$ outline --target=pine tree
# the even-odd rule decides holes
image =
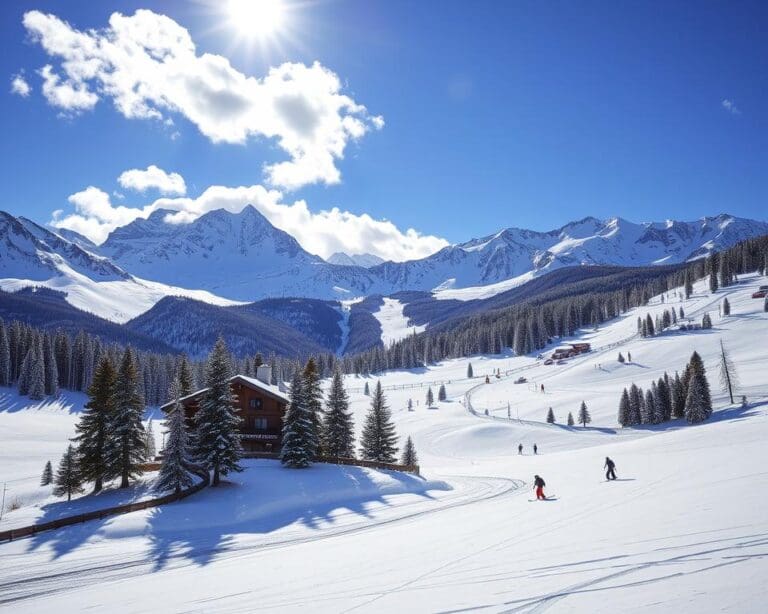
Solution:
[[[768,312],[768,295],[765,299],[763,307],[764,311],[764,312]]]
[[[734,366],[729,354],[725,349],[722,340],[720,340],[721,351],[720,362],[720,382],[724,391],[726,391],[729,395],[731,404],[734,404],[734,391],[738,384],[738,377]]]
[[[4,322],[0,318],[0,386],[11,386],[11,361],[10,346],[7,331]]]
[[[693,287],[691,275],[690,271],[686,269],[684,276],[684,285],[685,299],[689,299],[693,291]]]
[[[54,482],[53,495],[60,497],[66,495],[69,502],[73,494],[79,494],[83,492],[79,470],[77,456],[74,447],[70,444],[67,449],[60,462]]]
[[[656,330],[655,332],[655,327],[653,319],[650,315],[651,314],[647,314],[646,318],[647,336],[651,336],[649,337],[655,336]]]
[[[630,386],[629,393],[629,425],[636,425],[642,423],[641,409],[643,404],[642,399],[642,393],[639,388],[634,383]]]
[[[591,417],[587,408],[586,402],[582,401],[579,412],[578,416],[578,420],[582,427],[586,427],[587,424],[591,423]]]
[[[33,400],[42,400],[45,396],[45,370],[42,341],[39,335],[30,350],[32,353],[31,364],[29,374],[28,387],[29,385],[28,394],[29,398]]]
[[[407,466],[416,466],[418,463],[418,457],[416,451],[415,446],[412,440],[411,436],[408,436],[405,443],[401,460],[401,464]]]
[[[715,268],[713,268],[710,273],[709,280],[709,287],[711,294],[717,291],[719,287],[717,275],[717,272]]]
[[[663,422],[670,420],[672,416],[672,399],[668,376],[666,372],[663,377],[658,380],[657,387],[657,399],[660,404],[661,420]]]
[[[334,373],[326,401],[326,407],[324,423],[324,450],[328,456],[336,458],[354,458],[354,433],[352,416],[349,411],[349,403],[347,394],[344,388],[341,371],[337,369]]]
[[[187,430],[184,406],[180,403],[182,385],[181,380],[181,372],[171,386],[170,395],[174,401],[166,416],[166,442],[163,450],[162,465],[154,489],[158,492],[172,491],[178,493],[192,485],[194,481],[187,468],[190,464],[189,436]]]
[[[303,373],[304,380],[303,385],[306,407],[310,414],[312,425],[313,441],[311,445],[317,455],[321,451],[322,431],[323,397],[319,375],[315,359],[311,358],[306,363]]]
[[[219,336],[209,356],[206,371],[206,390],[203,394],[199,410],[195,415],[196,428],[193,452],[194,459],[207,470],[213,472],[212,486],[218,486],[222,477],[232,472],[241,472],[242,468],[239,463],[242,455],[239,433],[240,418],[236,414],[236,397],[232,392],[230,384],[231,372],[230,358],[223,337]]]
[[[712,413],[712,405],[709,386],[706,376],[706,372],[700,356],[694,350],[689,364],[691,375],[688,387],[685,408],[685,417],[689,423],[696,423],[701,422],[709,418]]]
[[[281,461],[284,466],[292,468],[302,468],[309,467],[316,454],[316,450],[313,446],[314,441],[312,417],[306,403],[306,398],[304,390],[304,379],[301,373],[297,368],[292,380],[290,392],[290,403],[285,414],[282,435],[283,441],[281,451]]]
[[[618,357],[618,359],[617,359],[619,363],[625,363],[625,358],[621,352],[619,352]]]
[[[567,425],[570,426],[574,426],[574,420],[571,412],[568,413],[567,421]]]
[[[445,385],[441,384],[439,388],[438,395],[438,400],[442,402],[446,401],[447,397]]]
[[[395,461],[397,450],[395,446],[397,439],[395,428],[391,420],[391,416],[381,387],[381,383],[377,382],[369,411],[366,417],[361,440],[361,456],[367,460],[391,463]]]
[[[112,430],[115,419],[115,394],[116,374],[112,363],[108,356],[103,356],[97,367],[88,391],[89,399],[85,405],[76,429],[77,434],[74,440],[77,446],[81,476],[84,481],[94,482],[94,493],[102,490],[104,482],[115,476],[114,469],[111,465],[114,461],[113,455],[114,439]]]
[[[58,394],[58,369],[54,350],[53,341],[50,335],[46,334],[43,341],[43,351],[44,381],[45,395],[54,396]]]
[[[710,316],[708,312],[703,315],[702,322],[702,329],[711,329],[712,327],[712,321]]]
[[[685,408],[686,394],[684,386],[678,373],[676,372],[671,388],[672,404],[672,416],[675,418],[682,418],[685,414]]]
[[[467,370],[467,377],[468,379],[472,379],[474,377],[472,365],[471,363],[468,363]],[[517,355],[521,354],[518,352],[516,352]]]
[[[370,396],[370,391],[369,384],[366,380],[364,388],[364,395],[366,396]]]
[[[549,407],[546,417],[546,422],[550,424],[554,424],[555,422],[555,416],[552,407]]]
[[[132,349],[128,347],[125,351],[115,380],[114,410],[110,428],[111,434],[114,444],[109,446],[110,466],[121,479],[120,488],[127,488],[130,480],[141,474],[141,465],[146,459],[146,436],[142,421],[144,402],[140,391],[137,367]]]
[[[426,396],[426,401],[427,407],[432,407],[434,403],[434,396],[431,387],[431,385],[428,389]]]
[[[627,388],[624,388],[619,405],[618,418],[618,422],[622,427],[631,426],[632,424],[631,420],[629,396]]]
[[[40,485],[45,486],[49,485],[53,482],[53,478],[52,465],[50,460],[46,462],[41,478]]]
[[[193,393],[194,384],[193,381],[193,377],[190,365],[185,353],[181,357],[178,368],[178,392],[180,399]]]
[[[726,297],[723,301],[722,308],[722,315],[725,316],[729,316],[731,312],[730,307],[730,303]]]

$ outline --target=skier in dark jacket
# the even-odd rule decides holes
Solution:
[[[534,487],[536,491],[536,496],[537,500],[547,500],[543,490],[545,486],[545,482],[539,475],[535,475],[534,483]]]
[[[518,447],[518,454],[521,455],[522,455],[523,449],[523,444],[519,444]]]
[[[606,480],[616,480],[615,468],[615,464],[613,460],[608,457],[606,457],[604,468],[607,469],[606,474]]]
[[[538,447],[536,443],[533,444],[533,449],[534,455],[538,455],[537,454]]]

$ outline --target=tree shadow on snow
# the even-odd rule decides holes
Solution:
[[[201,566],[208,565],[219,553],[238,548],[236,537],[246,534],[267,536],[295,524],[314,530],[334,525],[338,516],[352,514],[368,519],[372,518],[370,508],[374,504],[391,506],[386,493],[379,492],[367,471],[360,467],[321,465],[299,470],[281,468],[273,461],[257,461],[249,465],[243,474],[229,475],[232,481],[215,488],[210,487],[187,499],[154,509],[150,512],[147,530],[151,544],[149,555],[155,570],[162,570],[171,559],[182,558]],[[404,491],[432,500],[431,490],[450,490],[450,485],[428,482],[419,476],[397,472],[388,472],[389,476],[401,484],[391,494]],[[275,540],[310,538],[303,530],[296,536],[275,536]],[[255,544],[250,543],[242,547],[253,548]]]

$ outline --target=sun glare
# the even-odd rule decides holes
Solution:
[[[269,37],[280,31],[285,19],[285,6],[283,0],[227,0],[227,10],[230,22],[240,34],[248,37],[261,38]]]

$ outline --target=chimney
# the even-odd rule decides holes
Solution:
[[[257,368],[257,372],[256,376],[259,381],[268,385],[271,385],[271,380],[272,370],[270,364],[262,364]]]

